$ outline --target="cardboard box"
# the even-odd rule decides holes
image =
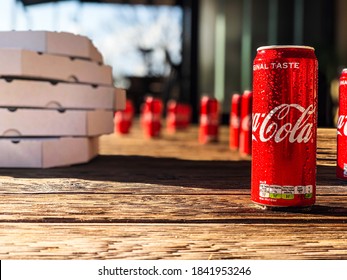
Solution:
[[[112,67],[85,60],[77,59],[71,59],[67,57],[45,54],[40,54],[36,52],[26,50],[14,49],[0,49],[0,76],[6,77],[16,77],[47,80],[73,82],[86,83],[96,85],[104,85],[113,86]]]
[[[115,110],[125,110],[126,106],[126,90],[118,88],[115,88],[114,95],[114,106]]]
[[[98,154],[98,137],[88,138],[78,138],[68,137],[66,138],[47,138],[7,139],[4,138],[0,139],[0,152],[1,150],[0,165],[1,168],[45,168],[70,165],[88,162]]]
[[[71,57],[89,59],[101,63],[103,62],[102,56],[93,44],[87,37],[65,32],[32,31],[2,31],[0,34],[0,48],[16,48],[29,50],[37,52],[66,56]]]
[[[40,136],[44,137],[51,136],[94,136],[113,133],[113,111],[99,110],[92,111],[78,110],[67,110],[63,112],[51,109],[19,109],[12,111],[2,108],[0,110],[0,137],[35,136]]]
[[[125,90],[119,89],[112,87],[102,86],[94,87],[90,85],[66,83],[60,83],[54,84],[44,81],[14,80],[8,83],[5,79],[0,79],[0,107],[31,108],[51,108],[74,109],[92,109],[121,110],[125,105]]]

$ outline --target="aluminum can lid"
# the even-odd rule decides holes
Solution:
[[[315,50],[314,48],[309,46],[293,45],[270,45],[268,46],[264,46],[257,48],[257,51],[265,50],[270,49],[278,49],[289,48],[304,49]]]

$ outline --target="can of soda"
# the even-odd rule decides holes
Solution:
[[[241,100],[241,116],[240,135],[239,152],[242,154],[247,155],[251,155],[251,150],[252,140],[251,133],[252,121],[251,123],[252,117],[252,92],[248,90],[243,93]]]
[[[114,131],[120,134],[128,134],[132,125],[133,118],[134,114],[134,108],[133,104],[131,100],[127,99],[126,102],[126,106],[125,110],[120,110],[115,112],[114,119]]]
[[[176,132],[177,128],[177,101],[173,100],[169,100],[167,103],[166,110],[166,128],[168,132],[168,133],[172,133]]]
[[[239,148],[240,125],[241,111],[241,95],[237,93],[232,94],[231,105],[231,110],[230,115],[229,130],[230,128],[229,135],[229,145],[230,149],[235,150]]]
[[[192,111],[191,105],[183,103],[180,103],[178,109],[178,113],[180,117],[180,122],[179,128],[183,129],[187,129],[191,123]]]
[[[146,97],[145,102],[143,105],[142,110],[141,122],[144,132],[145,137],[148,138],[158,137],[160,135],[161,125],[161,119],[162,111],[163,107],[162,102],[160,99],[149,96],[150,97]]]
[[[316,185],[316,149],[317,127],[317,101],[318,63],[313,48],[305,46],[269,46],[258,48],[253,66],[253,99],[252,122],[252,164],[251,197],[252,201],[258,204],[273,207],[309,207],[315,203]]]
[[[217,99],[213,97],[203,96],[201,100],[200,114],[199,137],[199,141],[201,144],[205,144],[218,141],[219,116],[219,104]]]
[[[187,128],[189,125],[191,117],[191,109],[190,105],[178,102],[174,100],[169,100],[167,104],[166,121],[166,125],[168,133],[174,133],[178,130],[182,130]]]
[[[339,109],[337,127],[337,165],[336,174],[337,178],[343,180],[347,180],[347,68],[343,69],[340,77],[339,88]]]

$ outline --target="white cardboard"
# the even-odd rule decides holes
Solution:
[[[45,54],[40,54],[36,52],[26,50],[14,49],[0,49],[0,76],[20,77],[37,79],[54,80],[70,82],[76,82],[93,84],[98,85],[106,85],[113,86],[112,69],[110,66],[100,65],[98,63],[90,61],[78,59],[71,59],[67,57]]]
[[[99,110],[92,111],[78,110],[67,110],[63,112],[59,112],[58,110],[40,109],[18,109],[12,112],[7,109],[0,108],[0,137],[35,136],[40,136],[44,137],[51,136],[94,136],[113,133],[113,111]]]
[[[0,48],[15,48],[31,50],[37,52],[47,53],[52,54],[89,59],[100,63],[104,62],[100,53],[87,37],[65,32],[34,31],[2,31],[0,34]]]
[[[113,87],[103,86],[94,87],[90,85],[83,84],[61,83],[53,84],[47,81],[12,80],[10,83],[3,79],[0,79],[0,107],[33,108],[52,108],[75,109],[94,109],[121,110],[125,105],[125,90],[119,89]]]
[[[98,137],[86,138],[80,138],[64,137],[62,138],[45,138],[11,139],[0,138],[0,149],[1,153],[0,160],[0,167],[13,168],[45,168],[70,165],[88,162],[90,160],[98,154]]]

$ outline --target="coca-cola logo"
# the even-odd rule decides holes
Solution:
[[[203,114],[201,115],[200,116],[200,124],[205,125],[218,125],[219,123],[219,115],[217,114],[213,114],[205,115],[207,114]]]
[[[337,134],[341,136],[343,135],[347,136],[347,116],[343,115],[340,115],[338,119],[337,126]]]
[[[241,125],[241,129],[244,131],[249,131],[251,127],[251,115],[246,115],[242,120]]]
[[[257,141],[266,142],[273,139],[276,144],[287,138],[290,143],[306,143],[313,137],[314,117],[315,108],[313,104],[305,108],[298,104],[282,104],[271,110],[268,114],[264,113],[253,113],[252,126],[252,140]],[[299,117],[295,120],[285,123],[283,123],[286,118],[288,120],[289,114],[296,113]]]
[[[132,118],[132,114],[128,112],[119,111],[115,113],[115,120],[118,121],[130,121]]]
[[[180,113],[174,113],[170,112],[172,113],[168,113],[167,117],[167,121],[170,122],[185,122],[189,121],[189,115]]]
[[[161,114],[148,112],[145,112],[143,115],[143,121],[148,122],[160,122]]]
[[[231,127],[236,129],[240,128],[240,117],[236,114],[231,113],[230,121]]]

